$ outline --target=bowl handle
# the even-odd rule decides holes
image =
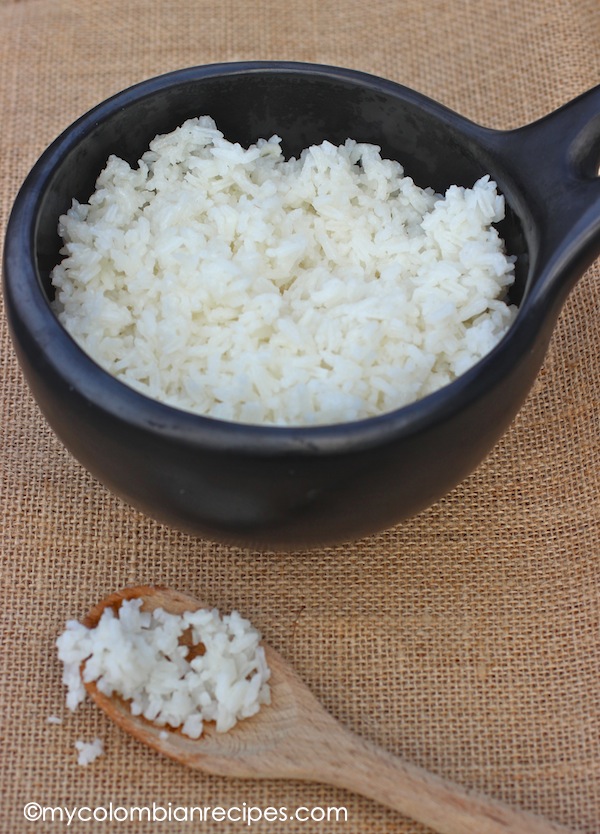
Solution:
[[[522,200],[523,217],[530,215],[534,221],[529,231],[534,237],[532,272],[536,276],[530,292],[541,301],[561,302],[577,280],[600,253],[600,180],[598,167],[600,163],[600,84],[538,121],[516,129],[497,133],[498,149],[514,179],[516,195],[523,188],[522,196],[517,196],[516,203]]]

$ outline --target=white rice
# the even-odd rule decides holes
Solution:
[[[270,703],[269,672],[258,631],[236,612],[222,617],[216,609],[187,612],[180,616],[158,609],[153,612],[141,612],[141,600],[124,601],[116,614],[109,608],[105,609],[97,626],[93,630],[76,621],[69,621],[57,641],[58,657],[64,663],[63,680],[68,689],[67,706],[73,711],[84,700],[86,692],[83,682],[95,681],[99,691],[109,696],[117,694],[129,701],[131,712],[164,727],[181,728],[182,732],[193,738],[201,736],[205,721],[216,722],[216,731],[225,732],[239,721],[256,713],[262,705]],[[194,645],[202,645],[204,653],[188,657],[190,651],[178,641],[190,628]]]
[[[78,764],[82,766],[86,766],[94,761],[104,753],[104,749],[103,742],[98,737],[91,742],[86,742],[82,740],[78,740],[75,742],[75,746],[78,752]]]
[[[444,386],[473,365],[497,343],[514,319],[515,309],[505,302],[507,287],[514,281],[513,264],[493,224],[504,217],[504,199],[486,175],[470,188],[451,186],[443,196],[415,185],[398,162],[382,159],[379,147],[348,140],[339,148],[327,142],[304,150],[299,159],[284,159],[277,135],[246,148],[226,140],[210,117],[192,119],[170,134],[156,137],[136,168],[111,155],[88,205],[76,203],[60,221],[64,260],[53,270],[54,308],[65,327],[88,354],[113,375],[148,396],[186,410],[236,422],[288,425],[332,424],[368,417],[398,408]]]

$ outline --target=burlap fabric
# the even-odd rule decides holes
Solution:
[[[568,298],[539,381],[509,432],[474,474],[445,499],[415,519],[370,539],[296,556],[246,552],[195,539],[159,525],[124,505],[93,480],[66,452],[43,421],[21,376],[1,317],[2,630],[0,831],[66,831],[67,821],[26,823],[22,811],[28,801],[55,807],[204,806],[347,807],[347,822],[262,822],[254,831],[424,834],[425,828],[343,791],[306,783],[230,781],[185,770],[126,737],[89,703],[73,716],[67,714],[53,643],[68,617],[81,617],[95,600],[127,583],[158,582],[198,594],[224,609],[239,608],[292,663],[330,711],[354,730],[410,760],[457,781],[589,833],[600,831],[600,326],[600,268],[597,262]],[[187,65],[234,59],[295,59],[345,65],[387,76],[433,96],[467,116],[494,127],[513,127],[539,117],[600,81],[600,7],[597,0],[513,0],[447,3],[440,0],[255,0],[128,0],[0,0],[0,210],[3,227],[19,184],[45,145],[77,116],[108,95],[146,77]],[[243,822],[107,822],[97,821],[71,823],[72,831],[242,831]],[[107,754],[86,768],[76,765],[75,740],[104,740]],[[61,726],[46,723],[51,713],[65,718]]]

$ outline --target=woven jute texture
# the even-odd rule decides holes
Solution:
[[[69,617],[79,618],[106,593],[128,584],[159,583],[196,594],[227,611],[237,607],[286,656],[329,711],[356,732],[411,761],[468,786],[590,834],[600,831],[600,303],[600,268],[597,262],[573,289],[559,319],[542,373],[511,429],[479,468],[447,497],[417,517],[369,539],[298,555],[248,552],[189,537],[146,518],[107,492],[66,452],[42,418],[24,383],[1,315],[1,573],[0,832],[67,831],[67,821],[26,822],[22,811],[27,802],[49,807],[97,809],[97,821],[73,821],[68,829],[76,832],[243,831],[243,822],[127,822],[102,820],[112,807],[244,806],[347,810],[347,822],[263,822],[248,829],[264,832],[344,831],[348,834],[426,834],[422,826],[341,790],[300,782],[228,780],[188,771],[127,737],[89,703],[72,716],[66,709],[54,641]],[[509,128],[534,120],[600,82],[600,7],[597,0],[427,0],[162,0],[0,0],[0,210],[2,230],[21,181],[46,145],[75,118],[102,99],[139,80],[180,67],[225,60],[290,58],[355,67],[402,82],[491,127]],[[74,742],[102,738],[106,754],[88,767],[78,767]],[[60,726],[46,722],[50,714],[65,718]]]

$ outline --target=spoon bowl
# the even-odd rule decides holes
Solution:
[[[264,763],[263,756],[268,753],[273,758],[273,767],[291,767],[290,761],[281,762],[277,757],[281,747],[293,734],[300,708],[311,706],[314,698],[291,668],[272,647],[264,646],[265,654],[272,676],[269,682],[273,699],[278,705],[276,710],[262,708],[258,713],[243,720],[243,732],[217,733],[213,722],[208,722],[200,739],[193,739],[177,730],[163,727],[131,714],[128,703],[118,696],[108,696],[99,691],[94,681],[84,683],[91,698],[126,731],[160,752],[190,767],[229,777],[254,777]],[[86,627],[93,628],[97,625],[105,608],[112,608],[117,611],[123,601],[141,598],[143,602],[142,610],[151,612],[159,608],[176,615],[208,607],[192,596],[157,586],[142,586],[134,588],[126,588],[109,596],[92,609],[84,620]],[[324,711],[320,717],[326,725],[333,720]],[[187,632],[181,642],[189,645]],[[299,771],[296,778],[303,778]]]
[[[104,712],[124,730],[142,742],[183,765],[217,775],[237,778],[302,780],[320,782],[353,791],[413,818],[442,834],[570,834],[566,828],[522,810],[514,809],[493,799],[477,795],[462,787],[404,761],[351,732],[326,711],[286,661],[271,647],[264,645],[266,659],[271,671],[271,704],[262,706],[257,714],[240,722],[227,732],[218,734],[209,723],[200,739],[192,739],[175,730],[158,726],[130,712],[128,705],[121,697],[102,694],[93,682],[85,682],[88,694]],[[142,599],[142,610],[151,611],[159,608],[176,615],[206,607],[194,597],[158,586],[140,586],[115,592],[93,608],[83,622],[89,628],[95,628],[105,608],[117,610],[124,600]]]

